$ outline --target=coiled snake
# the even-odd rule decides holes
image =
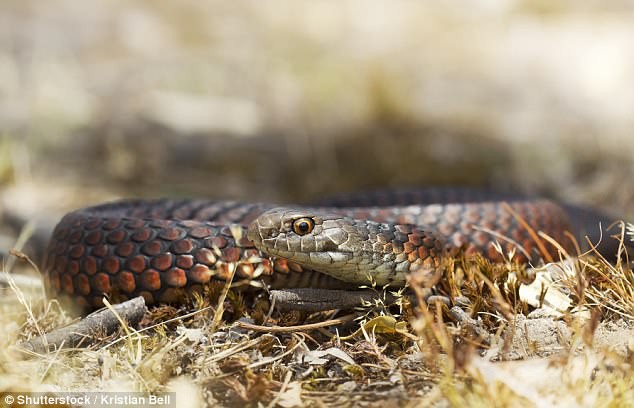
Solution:
[[[284,207],[268,204],[248,204],[228,201],[184,200],[126,200],[78,210],[68,214],[57,225],[50,241],[43,270],[45,285],[53,296],[71,297],[82,308],[99,308],[105,295],[115,302],[142,295],[148,304],[161,302],[174,303],[213,280],[225,280],[234,272],[235,281],[261,282],[273,288],[343,288],[368,283],[368,275],[378,284],[403,285],[409,272],[420,267],[436,268],[442,257],[461,246],[468,253],[480,252],[493,261],[499,261],[501,256],[491,243],[498,240],[506,252],[516,247],[516,260],[523,262],[536,253],[537,246],[527,227],[544,232],[569,249],[566,231],[572,229],[566,210],[548,200],[519,198],[467,190],[429,189],[365,194],[331,201],[326,207]],[[547,251],[557,258],[557,249],[546,242]]]

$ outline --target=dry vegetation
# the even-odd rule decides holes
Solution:
[[[149,392],[176,391],[179,406],[187,401],[189,406],[375,406],[388,404],[396,406],[582,406],[628,406],[634,398],[632,326],[634,276],[627,261],[613,265],[591,252],[553,271],[573,267],[578,273],[541,291],[542,307],[534,308],[521,299],[520,282],[530,282],[526,269],[511,263],[492,264],[480,258],[447,260],[445,276],[438,286],[438,292],[450,295],[463,308],[449,307],[442,302],[424,303],[425,289],[416,275],[410,281],[415,297],[397,295],[394,305],[379,300],[348,316],[349,312],[295,313],[270,313],[266,298],[232,292],[222,283],[212,286],[205,297],[192,299],[189,305],[179,308],[165,306],[151,309],[138,328],[124,326],[117,335],[104,336],[89,348],[62,350],[38,355],[20,348],[20,342],[73,320],[53,301],[47,301],[37,294],[27,295],[14,285],[3,297],[1,383],[3,391],[131,390]],[[565,293],[571,307],[561,313],[555,305],[546,306],[548,292]],[[316,323],[340,318],[343,323],[325,327]]]

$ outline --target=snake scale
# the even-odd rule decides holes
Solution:
[[[442,257],[459,248],[464,248],[467,254],[479,252],[493,261],[501,261],[501,256],[491,243],[497,240],[507,252],[515,247],[516,259],[522,263],[537,252],[537,246],[526,226],[545,233],[561,243],[569,242],[564,232],[572,228],[567,211],[551,201],[460,189],[424,189],[360,194],[334,199],[325,205],[306,207],[224,201],[159,199],[155,200],[125,200],[82,209],[67,214],[56,226],[48,246],[43,274],[48,292],[53,296],[69,298],[81,308],[90,309],[100,307],[104,296],[115,302],[142,295],[148,304],[177,302],[212,281],[225,281],[231,275],[236,282],[260,283],[273,288],[347,288],[368,283],[368,275],[380,285],[402,286],[409,272],[421,267],[436,269]],[[557,248],[546,243],[547,252],[557,258]]]

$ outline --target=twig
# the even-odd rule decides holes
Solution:
[[[49,333],[36,337],[24,342],[20,343],[19,346],[31,352],[42,353],[50,352],[60,348],[65,348],[84,347],[92,343],[95,339],[94,335],[97,333],[105,335],[109,335],[119,328],[121,324],[120,319],[124,319],[129,325],[136,325],[141,319],[147,310],[144,297],[136,297],[125,302],[112,306],[112,309],[104,309],[94,313],[68,326],[56,329]]]
[[[289,333],[301,331],[308,331],[324,327],[343,324],[354,320],[355,316],[353,313],[339,318],[316,323],[292,326],[266,326],[256,325],[244,322],[238,321],[235,324],[236,326],[250,330],[262,332],[275,333]]]

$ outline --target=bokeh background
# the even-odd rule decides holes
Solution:
[[[275,201],[306,201],[339,192],[403,186],[464,185],[516,190],[594,206],[625,218],[634,215],[634,31],[634,6],[626,1],[489,0],[472,2],[448,1],[276,1],[57,0],[4,0],[0,8],[0,201],[5,219],[37,220],[47,226],[69,209],[113,198],[135,196],[186,196]]]

